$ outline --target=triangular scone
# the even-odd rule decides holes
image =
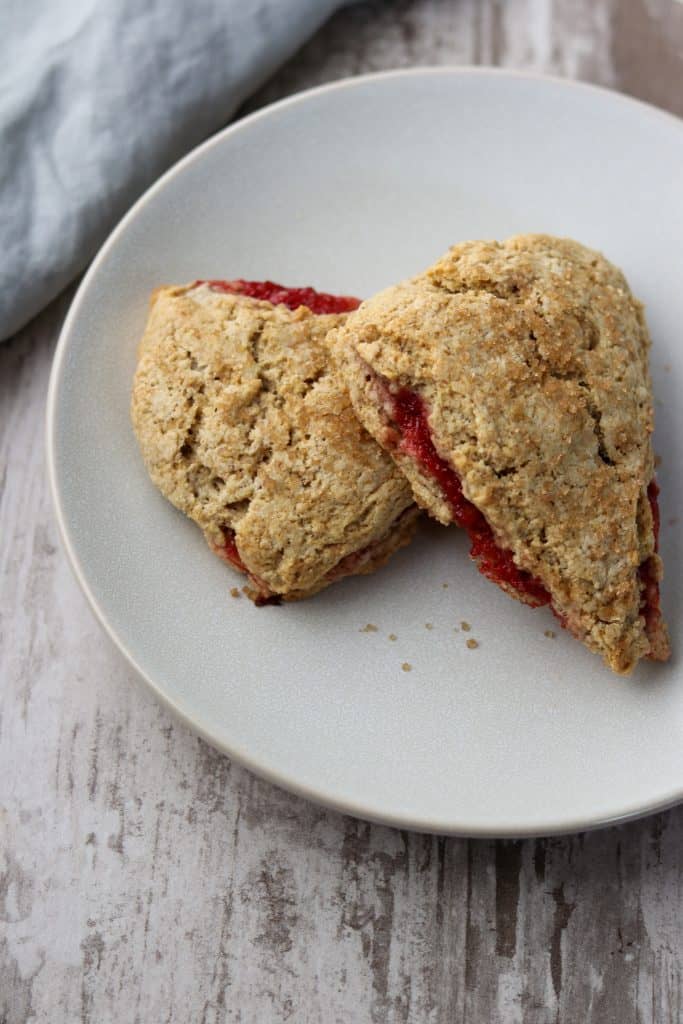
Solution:
[[[394,464],[358,422],[325,340],[330,327],[342,323],[344,315],[316,315],[304,305],[294,309],[230,292],[254,289],[249,282],[198,282],[192,285],[157,290],[140,348],[132,400],[132,420],[149,474],[162,493],[201,527],[212,550],[249,576],[252,597],[259,603],[306,597],[344,576],[374,571],[411,538],[417,515],[409,485]],[[295,304],[302,295],[267,283],[258,292]],[[306,291],[305,300],[324,309],[336,306],[332,298]]]
[[[336,350],[359,418],[409,478],[417,502],[443,523],[456,522],[470,532],[473,557],[482,571],[513,596],[532,605],[550,603],[564,625],[619,673],[629,672],[642,656],[664,661],[669,655],[668,635],[659,610],[660,559],[657,554],[657,495],[652,448],[653,406],[648,367],[649,340],[641,305],[634,299],[622,274],[599,254],[572,241],[529,234],[501,242],[473,242],[457,245],[424,274],[381,293],[361,305],[334,334]]]

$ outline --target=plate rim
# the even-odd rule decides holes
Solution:
[[[110,232],[90,263],[71,302],[57,341],[51,367],[46,403],[45,431],[47,470],[50,492],[61,541],[72,571],[98,623],[139,679],[146,684],[155,697],[179,721],[217,750],[266,781],[307,800],[335,811],[379,824],[426,833],[480,839],[511,839],[570,834],[626,823],[670,808],[683,801],[683,780],[673,791],[647,803],[627,804],[608,815],[599,813],[569,820],[558,814],[543,824],[489,827],[454,819],[451,824],[366,806],[358,799],[336,797],[311,785],[303,784],[286,772],[265,766],[249,754],[212,733],[168,695],[138,663],[135,656],[108,621],[105,612],[93,594],[66,521],[56,461],[56,418],[61,379],[70,336],[91,281],[127,226],[139,212],[168,182],[226,138],[258,120],[270,117],[281,109],[303,103],[315,96],[386,80],[430,76],[500,78],[511,78],[607,95],[612,101],[637,109],[641,116],[664,118],[679,131],[683,128],[683,119],[654,105],[605,86],[538,72],[479,65],[430,65],[405,68],[398,68],[347,77],[297,92],[238,119],[200,143],[172,165],[139,196]]]

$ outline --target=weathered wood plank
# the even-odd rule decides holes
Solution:
[[[51,354],[65,305],[62,301],[0,351],[0,973],[0,1020],[4,1024],[125,1021],[296,1022],[531,1022],[678,1024],[683,1018],[682,973],[683,909],[683,811],[679,809],[643,822],[582,836],[518,843],[471,842],[408,834],[344,818],[277,790],[232,764],[172,720],[135,681],[93,621],[59,548],[45,481],[43,407]],[[364,3],[339,14],[252,100],[251,108],[303,87],[351,73],[412,64],[490,62],[582,77],[627,90],[681,112],[683,6],[667,0],[508,0],[423,0]]]

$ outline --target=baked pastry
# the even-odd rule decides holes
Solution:
[[[411,537],[418,513],[408,484],[392,461],[358,423],[326,344],[328,329],[344,320],[340,311],[355,307],[358,301],[261,282],[198,282],[156,290],[140,350],[132,397],[132,421],[149,474],[163,494],[201,527],[213,551],[249,577],[248,594],[258,603],[306,597],[343,576],[374,571]]]
[[[649,338],[641,305],[634,299],[621,272],[599,255],[574,241],[529,234],[502,242],[470,242],[456,246],[426,272],[367,300],[331,336],[360,421],[394,459],[411,484],[416,501],[441,522],[462,525],[471,537],[471,554],[481,571],[512,596],[532,606],[550,603],[559,621],[617,672],[628,673],[642,656],[664,661],[669,655],[668,637],[659,606],[660,559],[657,553],[658,512],[652,448],[653,406],[648,367]]]

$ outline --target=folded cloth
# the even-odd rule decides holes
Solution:
[[[0,341],[12,334],[49,302],[91,259],[104,237],[133,201],[165,168],[210,134],[225,125],[240,104],[325,21],[343,0],[23,0],[0,8]]]

